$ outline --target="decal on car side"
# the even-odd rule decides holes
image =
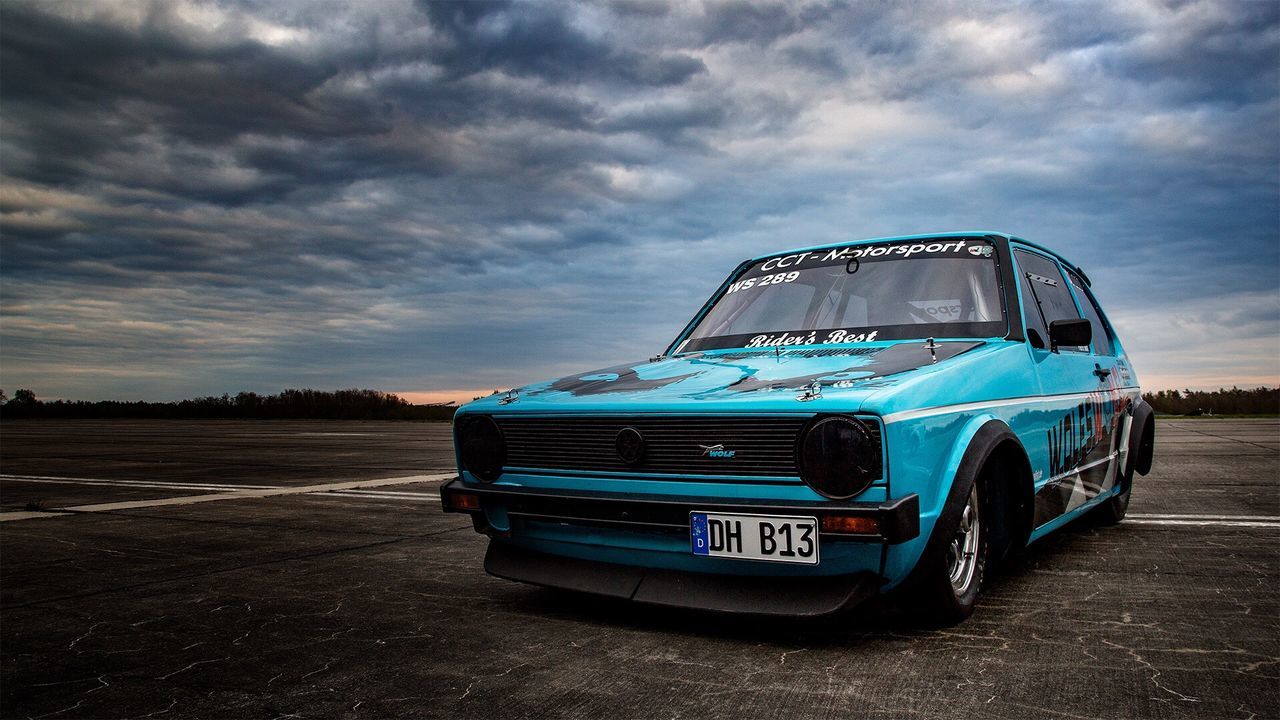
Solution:
[[[1036,492],[1034,526],[1039,527],[1080,506],[1114,487],[1119,472],[1120,456],[1118,444],[1121,434],[1122,421],[1131,411],[1131,398],[1112,381],[1107,389],[1088,394],[1087,399],[1072,407],[1046,431],[1048,452],[1047,465],[1051,478]]]

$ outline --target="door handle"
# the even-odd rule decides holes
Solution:
[[[1111,373],[1111,369],[1103,369],[1099,364],[1095,363],[1095,369],[1091,372],[1096,375],[1100,382],[1105,381]]]

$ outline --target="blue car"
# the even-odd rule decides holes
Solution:
[[[484,568],[496,577],[655,604],[744,613],[813,616],[837,612],[888,592],[933,624],[955,624],[971,614],[984,581],[999,562],[1087,512],[1106,524],[1124,518],[1134,474],[1150,472],[1155,424],[1120,340],[1095,299],[1085,272],[1051,250],[1006,233],[962,232],[865,240],[771,254],[740,263],[665,352],[642,361],[537,383],[469,403],[458,410],[453,427],[460,475],[441,490],[444,510],[470,514],[476,530],[490,537]]]

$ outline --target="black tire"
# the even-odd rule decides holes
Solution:
[[[1132,484],[1133,468],[1130,468],[1126,476],[1120,479],[1122,488],[1121,492],[1109,498],[1100,504],[1091,512],[1091,516],[1098,525],[1105,526],[1112,526],[1121,522],[1126,514],[1130,499]]]
[[[954,625],[968,618],[974,610],[985,576],[989,558],[992,520],[984,489],[983,477],[968,482],[960,497],[966,500],[953,506],[949,504],[914,572],[913,581],[908,590],[916,619],[923,625],[931,627],[945,627]],[[954,578],[956,563],[955,543],[967,518],[972,518],[969,532],[976,532],[977,538],[973,552],[971,572],[962,571],[959,585]]]
[[[1136,473],[1146,474],[1150,471],[1153,455],[1154,433],[1154,419],[1149,406],[1141,405],[1136,412],[1132,424],[1133,429],[1126,463],[1128,466],[1118,480],[1122,490],[1102,503],[1090,513],[1094,521],[1100,526],[1112,526],[1120,523],[1125,517],[1130,501],[1133,479]]]
[[[1008,476],[1018,471],[1010,464],[1010,450],[1015,449],[1021,454],[1021,443],[1005,423],[991,419],[974,434],[956,470],[941,513],[912,572],[891,596],[910,610],[913,621],[923,626],[942,627],[957,624],[972,614],[988,573],[999,559],[991,554],[1014,555],[1025,541],[1030,528],[1022,528],[1013,517],[1003,517],[1019,508],[1029,509],[1030,497],[1024,501],[1017,495],[1015,481]],[[975,488],[977,492],[978,535],[973,555],[975,566],[971,581],[958,588],[952,585],[949,552]]]

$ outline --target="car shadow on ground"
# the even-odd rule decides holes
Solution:
[[[831,615],[814,618],[797,618],[723,613],[646,605],[625,600],[556,589],[526,587],[508,610],[540,617],[554,617],[603,626],[621,627],[650,632],[667,632],[715,639],[772,643],[781,646],[855,646],[883,638],[926,637],[945,631],[914,612],[903,598],[892,594],[871,599],[853,608]],[[1072,522],[1003,563],[999,571],[988,578],[983,594],[990,598],[1010,584],[1024,583],[1036,566],[1051,566],[1079,551],[1083,541],[1109,529],[1098,525],[1092,518],[1085,516]],[[997,611],[980,599],[975,615]]]

